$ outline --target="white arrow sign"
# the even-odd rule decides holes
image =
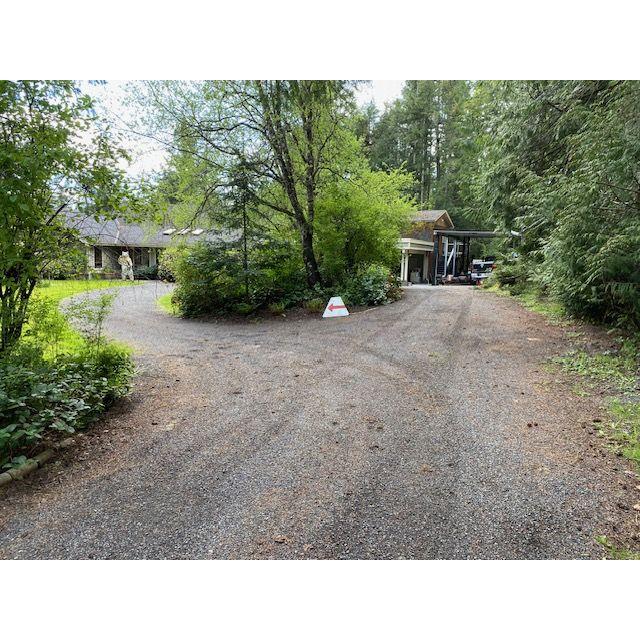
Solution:
[[[350,315],[341,297],[331,297],[323,314],[323,318],[346,316]]]

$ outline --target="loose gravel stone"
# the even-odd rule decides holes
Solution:
[[[134,346],[140,371],[133,395],[62,453],[65,472],[51,465],[0,489],[0,558],[590,558],[604,555],[593,538],[622,526],[632,512],[616,508],[624,471],[611,470],[612,455],[592,455],[589,446],[595,439],[581,425],[599,410],[592,399],[576,397],[540,365],[567,346],[562,328],[552,327],[514,302],[466,287],[410,288],[401,302],[334,320],[300,314],[243,323],[184,320],[168,315],[155,306],[155,299],[171,288],[152,283],[120,290],[107,329],[112,336]]]

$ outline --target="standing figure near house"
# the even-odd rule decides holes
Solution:
[[[128,279],[132,281],[134,280],[133,263],[129,255],[128,251],[123,251],[121,256],[118,258],[118,262],[121,266],[122,274],[122,280]]]

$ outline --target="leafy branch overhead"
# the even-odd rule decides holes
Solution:
[[[9,349],[19,338],[26,315],[28,302],[38,279],[47,266],[75,245],[76,237],[73,227],[67,224],[67,212],[79,212],[86,215],[113,216],[123,208],[128,192],[127,183],[118,163],[127,157],[108,130],[100,125],[94,113],[91,100],[80,92],[71,81],[0,81],[0,352]]]
[[[205,183],[199,193],[200,203],[194,212],[197,217],[233,186],[233,177],[240,165],[247,177],[245,185],[255,203],[269,214],[287,218],[298,234],[308,283],[313,286],[322,280],[314,247],[315,216],[320,189],[327,181],[347,176],[352,160],[347,149],[355,144],[348,117],[353,108],[351,83],[340,81],[212,81],[201,83],[159,82],[147,83],[140,98],[154,113],[150,136],[159,136],[175,153],[175,157],[190,157],[188,164],[196,165]],[[161,136],[168,126],[174,133],[171,139]]]

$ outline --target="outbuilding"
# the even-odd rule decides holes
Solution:
[[[423,210],[415,213],[411,219],[411,224],[404,237],[399,238],[398,245],[401,251],[400,279],[405,284],[410,282],[414,284],[430,282],[433,271],[435,267],[434,254],[443,255],[443,238],[434,236],[435,230],[447,230],[455,228],[451,218],[446,210]]]
[[[482,230],[457,230],[447,210],[423,210],[415,213],[411,219],[411,224],[405,235],[399,239],[398,246],[401,251],[400,279],[403,284],[412,284],[427,283],[436,284],[466,273],[471,262],[470,245],[472,239],[487,238],[508,235],[497,232]]]

